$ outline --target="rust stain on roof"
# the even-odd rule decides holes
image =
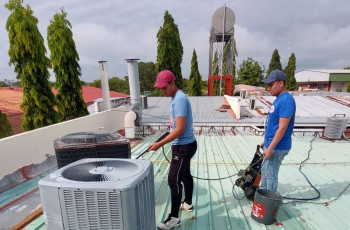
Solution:
[[[350,107],[350,97],[340,96],[326,96],[324,97],[330,100],[334,101],[340,104],[344,105],[348,107]]]

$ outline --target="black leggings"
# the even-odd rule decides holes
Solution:
[[[171,192],[171,203],[172,201],[170,217],[174,217],[178,218],[179,208],[181,204],[182,194],[182,186],[181,181],[184,185],[185,197],[184,201],[188,204],[192,204],[193,184],[193,178],[190,171],[190,165],[191,159],[194,155],[197,149],[197,142],[195,141],[189,144],[181,145],[172,145],[172,156],[170,168],[168,178],[168,182]]]

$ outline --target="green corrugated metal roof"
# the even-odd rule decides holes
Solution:
[[[350,73],[330,73],[329,80],[332,81],[337,81],[341,82],[345,81],[346,82],[350,81]]]
[[[306,203],[293,203],[281,205],[276,219],[283,225],[279,226],[272,225],[266,226],[257,222],[250,217],[252,205],[247,199],[237,200],[232,196],[232,189],[237,176],[221,180],[201,180],[195,179],[195,185],[193,199],[195,209],[192,213],[180,212],[182,224],[178,229],[195,229],[199,230],[206,229],[305,229],[349,229],[350,223],[347,218],[350,214],[349,205],[350,201],[349,196],[350,192],[346,191],[338,200],[331,202],[329,206],[324,206],[323,203],[336,198],[339,193],[349,184],[350,178],[348,172],[350,168],[349,151],[350,143],[346,141],[328,141],[317,137],[312,143],[312,148],[309,159],[301,169],[321,193],[321,199],[317,200],[320,204]],[[235,174],[238,170],[246,167],[253,157],[257,144],[261,143],[263,136],[235,136],[229,133],[225,134],[217,133],[208,133],[196,136],[198,143],[198,150],[192,161],[191,171],[194,176],[205,178],[217,178]],[[293,148],[281,166],[279,181],[279,192],[283,195],[306,198],[315,196],[315,193],[299,171],[299,163],[307,157],[312,137],[293,137]],[[170,166],[164,159],[161,149],[156,152],[144,154],[145,158],[153,161],[155,168],[156,212],[157,223],[164,219],[170,211],[170,195],[167,183],[167,173]],[[151,142],[156,140],[158,136],[151,136],[132,150],[134,156],[144,151]],[[235,188],[234,192],[237,198],[243,196],[243,191],[239,188]],[[170,144],[164,147],[166,155],[170,158]]]
[[[257,229],[345,229],[350,229],[350,208],[350,189],[346,190],[338,199],[326,206],[323,203],[335,199],[348,186],[350,179],[350,160],[349,156],[350,142],[346,141],[328,141],[318,137],[314,141],[312,137],[299,137],[293,136],[293,149],[286,157],[280,169],[279,184],[280,195],[306,198],[312,197],[316,194],[299,171],[299,163],[306,159],[311,146],[310,159],[306,161],[302,169],[313,184],[321,193],[321,198],[313,203],[297,202],[281,205],[276,219],[283,225],[265,225],[257,222],[250,217],[253,204],[246,199],[236,200],[231,192],[235,192],[236,197],[243,197],[243,191],[239,188],[232,189],[237,176],[221,180],[205,180],[195,179],[193,202],[195,209],[192,213],[181,211],[180,216],[182,225],[174,229],[194,230]],[[263,136],[236,136],[230,133],[204,133],[195,136],[198,142],[198,150],[191,163],[192,174],[197,177],[208,178],[220,178],[235,174],[241,169],[245,168],[250,162],[256,149],[256,145],[262,142]],[[156,222],[162,221],[170,211],[170,193],[167,183],[167,174],[170,166],[163,155],[162,148],[155,152],[145,154],[144,158],[153,161],[155,177],[155,200]],[[132,150],[132,157],[140,155],[152,143],[161,135],[156,134],[146,138]],[[45,229],[42,216],[25,229]],[[170,159],[171,147],[168,143],[164,148],[165,155]]]

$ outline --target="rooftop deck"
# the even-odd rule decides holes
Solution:
[[[310,186],[299,170],[299,164],[309,156],[301,169],[312,183],[321,193],[320,199],[312,202],[293,202],[285,199],[277,215],[278,225],[266,225],[258,223],[250,217],[252,205],[246,198],[237,201],[235,197],[240,198],[244,196],[243,191],[238,187],[233,188],[237,175],[221,180],[211,180],[195,179],[193,202],[195,209],[192,213],[180,212],[182,225],[176,229],[195,229],[199,230],[206,229],[291,229],[350,229],[350,223],[348,217],[350,213],[350,189],[346,189],[350,180],[350,160],[349,156],[350,142],[345,140],[341,141],[328,141],[319,137],[303,137],[293,136],[293,147],[281,166],[278,192],[284,196],[310,198],[316,196],[316,192]],[[198,142],[198,150],[192,161],[191,170],[194,177],[212,179],[223,178],[237,173],[240,169],[244,169],[250,162],[258,144],[262,141],[262,136],[249,135],[251,136],[234,135],[228,132],[224,133],[212,131],[195,135]],[[155,202],[156,222],[162,221],[168,214],[170,209],[170,194],[167,182],[167,176],[169,165],[161,149],[155,152],[146,153],[143,158],[152,161],[154,165],[155,181]],[[149,144],[153,142],[159,137],[160,132],[146,138],[132,149],[132,156],[136,157],[146,150]],[[2,209],[0,215],[0,221],[4,223],[1,217],[10,212],[14,213],[25,205],[18,201],[15,205]],[[45,229],[43,217],[41,216],[24,229]],[[164,147],[164,154],[170,159],[171,150],[169,144]],[[38,202],[38,192],[34,191],[32,195],[32,202]],[[29,190],[34,189],[38,179],[32,179],[33,187]],[[0,197],[3,201],[4,192]],[[12,191],[19,191],[13,187]]]
[[[321,134],[327,118],[337,113],[350,114],[349,95],[339,97],[335,100],[321,96],[306,96],[296,97],[297,105],[297,122],[300,127],[295,127],[292,150],[282,164],[279,176],[279,193],[284,196],[307,198],[313,197],[317,194],[299,171],[299,165],[310,154],[310,158],[303,165],[302,170],[321,194],[321,198],[313,202],[293,202],[285,200],[277,215],[278,226],[259,224],[249,216],[253,205],[245,198],[238,200],[234,198],[243,198],[243,191],[239,188],[233,187],[237,178],[236,173],[247,166],[251,161],[257,145],[262,142],[266,117],[248,108],[248,99],[242,100],[241,109],[242,118],[238,120],[234,119],[229,111],[223,112],[216,110],[225,103],[222,97],[189,97],[192,104],[198,150],[192,161],[191,171],[195,177],[204,179],[195,179],[193,202],[195,209],[192,213],[180,212],[182,225],[176,229],[212,229],[328,229],[350,229],[349,188],[350,177],[349,173],[350,165],[350,140],[328,141],[318,136],[313,138],[312,133]],[[0,153],[2,161],[0,161],[0,188],[4,188],[1,183],[7,181],[3,177],[15,171],[26,171],[25,167],[31,164],[37,164],[45,160],[52,161],[54,153],[53,140],[70,133],[88,131],[114,132],[123,128],[124,117],[128,109],[123,107],[95,114],[2,139],[0,143]],[[12,188],[0,194],[0,229],[9,229],[34,211],[37,215],[25,229],[46,229],[43,217],[40,213],[40,197],[37,184],[40,178],[48,173],[41,169],[42,174],[34,177],[22,178],[25,173],[18,178],[20,185],[8,183]],[[168,126],[170,98],[149,98],[149,108],[142,111],[145,127],[149,125],[154,130],[146,130],[150,135],[132,149],[132,156],[137,157],[162,134],[156,129],[164,129]],[[162,221],[168,214],[170,207],[170,193],[167,183],[169,165],[161,149],[152,153],[147,153],[142,157],[153,162],[155,177],[155,200],[156,222]],[[265,96],[257,99],[256,108],[267,112],[269,102],[273,101],[273,97]],[[170,159],[170,143],[164,147],[164,154]],[[205,180],[209,179],[226,178],[221,180]],[[250,130],[254,126],[261,126],[254,130]],[[299,131],[304,127],[308,129]]]

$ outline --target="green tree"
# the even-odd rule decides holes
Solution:
[[[126,75],[123,80],[117,77],[113,77],[109,79],[109,87],[111,91],[119,92],[120,93],[129,94],[129,83],[128,78]]]
[[[193,51],[191,63],[191,69],[188,86],[188,95],[191,96],[202,96],[202,88],[201,84],[202,82],[202,78],[199,72],[198,68],[198,64],[197,57],[195,49],[193,49]]]
[[[181,71],[181,66],[183,54],[183,47],[181,41],[179,32],[178,27],[175,23],[173,18],[169,12],[165,10],[164,18],[164,22],[162,27],[158,30],[157,37],[157,44],[158,42],[157,51],[157,72],[164,70],[169,70],[173,72],[176,78],[176,84],[179,89],[183,89],[183,79]]]
[[[280,61],[280,57],[279,53],[277,49],[275,49],[272,55],[270,62],[269,67],[266,73],[266,76],[268,76],[268,74],[274,70],[278,70],[276,69],[283,71],[282,66]]]
[[[182,91],[186,94],[188,94],[188,91],[189,79],[183,78],[183,90]]]
[[[347,87],[346,92],[350,92],[350,83],[348,83]]]
[[[243,60],[243,61],[238,70],[238,82],[239,84],[243,84],[255,86],[260,86],[261,84],[261,80],[263,79],[263,75],[264,71],[257,61],[256,61],[251,58],[246,59],[248,60]]]
[[[284,70],[284,72],[286,75],[286,89],[289,90],[296,90],[298,89],[298,85],[295,78],[296,60],[294,53],[292,53],[289,59],[288,64]]]
[[[62,8],[60,13],[56,13],[50,23],[47,34],[48,46],[50,50],[51,54],[50,58],[56,78],[56,82],[55,85],[58,92],[56,96],[58,108],[58,111],[62,120],[68,120],[84,116],[89,114],[87,108],[87,106],[82,95],[82,86],[80,81],[81,71],[79,63],[79,56],[76,49],[70,22],[66,18],[67,14]]]
[[[8,86],[5,82],[1,81],[0,82],[0,87],[8,87]]]
[[[97,88],[101,88],[101,80],[99,79],[95,80],[93,82],[89,83],[86,84],[89,86],[96,87]]]
[[[153,87],[156,81],[157,77],[157,75],[156,64],[152,62],[139,62],[138,67],[139,71],[140,83],[140,88],[141,94],[145,92],[143,91],[153,91],[154,89]]]
[[[201,83],[202,87],[201,91],[202,89],[202,95],[208,95],[204,92],[207,92],[208,88],[208,80],[202,80],[202,85]]]
[[[8,119],[6,114],[2,113],[0,109],[0,138],[3,138],[9,136],[13,134],[12,126]]]
[[[234,76],[234,74],[236,70],[236,56],[238,56],[237,52],[235,39],[232,37],[225,46],[224,48],[223,71],[223,75],[230,75]]]
[[[212,65],[213,72],[213,76],[218,76],[219,74],[219,70],[218,55],[217,50],[214,55],[214,59]],[[213,83],[213,96],[218,96],[220,93],[220,81],[216,80],[214,80]]]
[[[233,46],[233,50],[232,65],[232,69],[231,73],[232,77],[232,92],[231,92],[233,96],[233,92],[235,88],[236,80],[235,81],[236,75],[235,77],[236,73],[236,58],[238,55],[236,44],[236,42],[233,36],[230,41],[231,42],[231,46]]]
[[[24,113],[22,120],[22,126],[25,131],[53,124],[58,121],[58,114],[54,109],[55,103],[55,97],[51,90],[49,79],[49,72],[48,70],[50,63],[49,59],[45,56],[46,52],[43,39],[37,27],[38,19],[33,16],[33,12],[30,7],[24,8],[21,4],[21,0],[10,0],[5,6],[11,13],[7,19],[6,28],[8,32],[9,42],[10,43],[8,53],[10,58],[9,65],[14,64],[14,69],[17,74],[17,79],[21,80],[21,84],[23,91],[23,101],[20,106]]]

